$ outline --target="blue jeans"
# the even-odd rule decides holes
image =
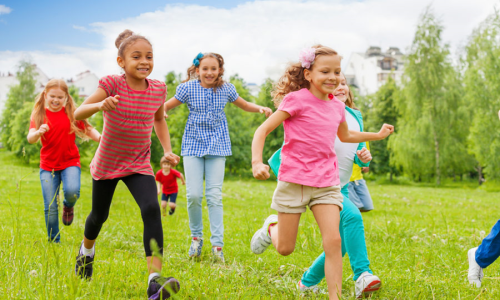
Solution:
[[[203,156],[205,157],[187,156],[183,157],[186,180],[186,188],[189,223],[192,237],[203,237],[202,209],[203,187],[203,180],[205,176],[205,194],[207,202],[210,224],[211,237],[210,239],[212,246],[223,247],[223,234],[224,230],[223,221],[222,188],[224,177],[226,157],[222,156],[208,156]]]
[[[40,168],[40,178],[44,203],[45,221],[49,240],[58,243],[60,240],[59,230],[58,207],[57,199],[61,182],[63,183],[63,191],[64,197],[63,204],[67,207],[73,207],[80,196],[80,181],[81,171],[80,167],[73,166],[59,171],[47,171]]]
[[[500,220],[498,220],[487,237],[483,239],[482,243],[477,249],[475,257],[476,261],[481,268],[486,268],[496,260],[500,255]]]
[[[346,184],[341,191],[344,196],[343,201],[343,209],[340,213],[340,220],[339,229],[342,241],[342,257],[347,252],[349,256],[350,263],[354,274],[353,280],[357,280],[360,275],[364,272],[374,273],[369,268],[370,263],[368,259],[364,233],[364,227],[362,217],[359,210],[349,199],[349,194],[347,186]],[[325,276],[325,253],[323,252],[314,262],[310,268],[304,273],[301,280],[304,285],[309,286],[317,285]]]
[[[369,211],[374,209],[373,202],[367,187],[365,179],[360,180],[352,181],[348,183],[349,195],[349,199],[357,206],[359,210],[364,211]]]

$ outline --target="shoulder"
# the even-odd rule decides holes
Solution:
[[[180,172],[174,169],[171,169],[171,171],[174,175],[179,176],[180,174]]]
[[[149,84],[155,87],[166,87],[166,84],[163,82],[159,80],[155,79],[148,79]]]
[[[124,80],[124,75],[118,75],[114,74],[116,75],[107,75],[103,77],[101,77],[100,81],[109,82],[118,82]]]

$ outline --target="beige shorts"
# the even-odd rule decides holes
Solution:
[[[321,188],[306,186],[298,184],[281,181],[278,181],[278,184],[273,196],[271,207],[272,208],[279,212],[286,213],[304,213],[307,206],[311,207],[318,204],[331,204],[339,206],[341,211],[343,207],[343,196],[341,193],[340,185]]]

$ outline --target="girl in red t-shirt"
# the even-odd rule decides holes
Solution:
[[[160,162],[162,169],[157,172],[155,178],[157,182],[157,191],[158,195],[162,193],[161,203],[162,211],[163,216],[166,216],[166,210],[167,202],[170,208],[169,215],[171,215],[175,212],[176,204],[176,200],[178,192],[177,178],[180,178],[183,185],[185,185],[185,180],[182,174],[176,170],[171,169],[171,165],[169,161],[163,156]]]
[[[29,132],[27,138],[29,143],[35,143],[41,140],[42,146],[40,154],[40,178],[45,210],[45,221],[49,240],[57,243],[60,241],[57,198],[62,181],[63,186],[64,202],[62,220],[64,225],[71,225],[74,213],[74,206],[80,195],[80,156],[75,141],[76,135],[84,139],[90,138],[99,143],[100,135],[86,120],[76,121],[74,117],[76,106],[73,98],[69,95],[66,83],[60,79],[52,79],[47,84],[43,92],[39,94],[35,100],[35,105],[31,117]]]

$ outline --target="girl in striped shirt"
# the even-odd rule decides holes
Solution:
[[[209,215],[211,236],[212,252],[215,259],[224,262],[223,249],[223,230],[222,184],[224,179],[225,165],[225,157],[231,155],[231,143],[224,108],[227,103],[232,103],[247,112],[264,113],[268,118],[272,113],[271,109],[248,102],[239,96],[233,84],[224,82],[223,78],[224,70],[224,60],[221,55],[214,53],[199,53],[193,61],[187,72],[188,76],[184,83],[178,86],[175,96],[165,103],[165,111],[185,103],[189,109],[189,114],[182,141],[182,152],[186,181],[189,222],[192,239],[189,253],[189,257],[200,257],[203,244],[202,202],[203,194],[203,180],[205,176],[205,190]]]
[[[103,111],[104,125],[100,144],[91,163],[90,168],[93,179],[92,210],[86,220],[84,238],[76,262],[76,274],[85,278],[91,278],[95,252],[94,245],[103,224],[107,219],[114,191],[121,179],[129,189],[140,208],[144,226],[143,240],[149,274],[147,294],[150,299],[165,299],[170,297],[170,292],[177,292],[180,286],[178,281],[171,277],[167,278],[160,276],[162,264],[161,258],[153,256],[150,244],[153,239],[163,253],[163,237],[160,210],[156,195],[156,185],[153,171],[150,162],[150,149],[152,128],[154,127],[164,151],[165,157],[175,166],[180,158],[172,153],[168,129],[164,117],[163,104],[167,94],[166,86],[163,82],[146,78],[152,71],[154,63],[151,43],[144,37],[125,29],[117,38],[115,44],[118,49],[117,63],[124,71],[124,75],[108,75],[100,80],[98,89],[75,111],[75,119],[80,120],[88,118],[99,111]]]

